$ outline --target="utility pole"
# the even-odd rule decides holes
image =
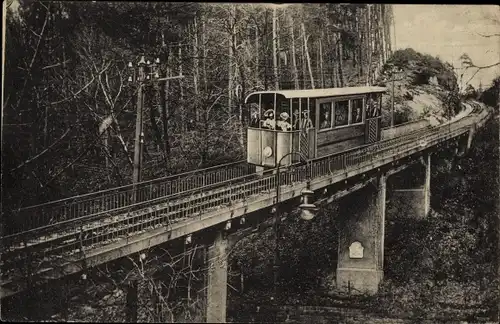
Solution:
[[[144,139],[143,126],[143,106],[144,102],[143,97],[144,66],[146,63],[143,55],[138,64],[138,71],[137,80],[138,82],[137,103],[136,132],[135,133],[134,159],[133,172],[133,183],[138,183],[140,180],[140,174],[142,163],[142,155]],[[131,62],[128,67],[132,67]]]
[[[391,106],[391,128],[394,127],[395,108],[395,102],[394,98],[395,90],[395,81],[402,81],[403,79],[404,78],[396,79],[394,77],[394,75],[390,81],[392,82],[392,87]],[[397,72],[401,72],[401,69],[400,71]]]
[[[156,84],[160,81],[164,81],[174,79],[185,78],[181,75],[172,77],[159,78],[159,67],[160,61],[157,57],[152,64],[148,59],[147,63],[142,55],[138,65],[137,75],[132,62],[129,62],[128,67],[132,70],[128,80],[130,82],[138,82],[137,101],[137,110],[136,125],[134,151],[133,172],[132,182],[135,184],[141,181],[141,172],[143,161],[144,139],[143,119],[144,101],[144,85],[152,80]],[[149,70],[146,72],[146,67]]]
[[[394,114],[395,110],[394,101],[394,91],[395,81],[393,77],[392,82],[392,92],[391,109],[391,128],[394,127]]]
[[[278,63],[278,57],[277,59],[279,49],[277,46],[277,10],[276,5],[273,9],[272,31],[273,39],[273,44],[272,42],[273,50],[273,70],[275,85],[275,90],[279,90],[279,86]]]

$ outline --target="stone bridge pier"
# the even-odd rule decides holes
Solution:
[[[377,294],[379,284],[383,277],[383,253],[386,189],[386,175],[379,175],[376,181],[338,200],[339,210],[339,238],[338,257],[336,275],[336,284],[337,290],[353,294]]]
[[[430,210],[431,160],[431,155],[427,154],[420,158],[420,163],[416,163],[410,166],[406,169],[400,172],[395,174],[389,178],[388,186],[389,190],[388,194],[389,198],[388,207],[391,211],[398,214],[398,216],[421,219],[425,218],[428,214]]]
[[[430,154],[426,154],[417,162],[407,167],[403,166],[396,167],[392,170],[379,174],[376,179],[366,186],[338,200],[339,212],[339,244],[336,274],[336,290],[352,294],[365,294],[372,295],[378,292],[379,285],[383,278],[384,250],[384,243],[387,196],[391,197],[390,205],[395,203],[398,207],[397,211],[403,213],[409,217],[422,218],[428,214],[430,209],[430,178],[431,172],[430,165],[431,159]]]
[[[234,235],[229,235],[226,229],[215,228],[208,231],[202,236],[194,238],[189,235],[185,237],[185,241],[179,244],[184,244],[186,249],[191,251],[184,256],[186,262],[190,262],[193,270],[199,273],[198,278],[193,280],[192,284],[188,289],[183,282],[177,291],[173,290],[172,293],[184,297],[188,294],[197,299],[197,303],[196,308],[190,308],[191,311],[195,311],[195,315],[199,322],[202,320],[208,323],[224,323],[226,319],[228,264],[228,254],[232,247],[236,242]],[[139,295],[138,279],[131,279],[128,285],[126,300],[127,305],[126,310],[126,316],[127,322],[133,323],[138,321]],[[174,272],[170,272],[167,270],[178,271],[181,269],[167,268],[161,270],[154,275],[154,280],[160,282],[176,276]],[[159,301],[154,295],[152,298],[153,306],[155,302],[162,303],[166,301]],[[181,246],[176,245],[169,248],[180,250]],[[189,320],[189,318],[183,318],[181,314],[180,321]],[[184,270],[191,265],[184,264]],[[141,303],[148,303],[142,299]],[[176,289],[173,286],[167,289]],[[190,249],[195,244],[196,248]],[[176,298],[171,296],[169,298]]]
[[[218,229],[214,231],[211,242],[206,245],[205,262],[207,267],[206,276],[205,313],[205,319],[207,323],[226,323],[227,300],[228,270],[228,261],[229,253],[238,241],[252,232],[254,228],[247,228],[229,232],[223,229]]]
[[[205,318],[207,323],[222,323],[226,321],[227,295],[228,260],[228,254],[232,242],[228,237],[225,232],[221,230],[217,230],[212,243],[208,245],[206,254],[207,274],[207,285],[205,309]]]

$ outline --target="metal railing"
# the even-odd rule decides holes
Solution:
[[[247,202],[263,193],[271,194],[275,192],[276,182],[273,169],[266,171],[259,177],[254,174],[240,176],[217,183],[164,197],[160,197],[138,204],[135,210],[92,222],[84,217],[73,223],[72,231],[57,233],[20,244],[4,244],[4,262],[11,264],[21,262],[29,255],[41,264],[47,264],[59,259],[64,255],[69,256],[83,250],[90,250],[100,245],[109,244],[115,240],[139,234],[160,227],[168,226],[190,218],[197,217],[201,219],[204,214],[231,206],[238,202]],[[420,132],[415,132],[402,137],[316,159],[307,164],[296,164],[289,167],[280,177],[280,186],[288,186],[311,179],[315,181],[322,177],[346,172],[389,157],[401,158],[411,154],[417,150],[423,150],[446,140],[465,134],[473,124],[486,118],[489,112],[484,110],[480,113],[469,116],[452,124],[440,126]],[[15,267],[5,267],[11,270]]]
[[[172,195],[215,184],[248,174],[253,173],[252,167],[244,161],[240,161],[226,164],[175,175],[114,188],[31,206],[12,211],[10,215],[4,215],[4,220],[8,219],[10,223],[4,226],[4,237],[23,235],[33,231],[47,229],[54,225],[65,223],[88,216],[107,216],[121,212],[128,207],[155,199]]]

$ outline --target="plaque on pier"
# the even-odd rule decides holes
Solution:
[[[351,244],[349,248],[349,257],[352,259],[359,259],[363,258],[363,252],[364,248],[361,243],[356,241]]]

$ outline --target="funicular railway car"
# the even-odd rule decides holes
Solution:
[[[285,157],[289,152],[298,152],[307,159],[311,159],[347,150],[359,146],[376,142],[380,140],[381,125],[381,106],[382,94],[386,89],[382,87],[367,87],[325,88],[326,89],[297,90],[260,91],[249,94],[245,100],[249,113],[249,119],[247,133],[247,162],[254,165],[270,168],[276,167],[281,159],[281,166],[297,162],[301,159],[298,154],[291,154]]]

